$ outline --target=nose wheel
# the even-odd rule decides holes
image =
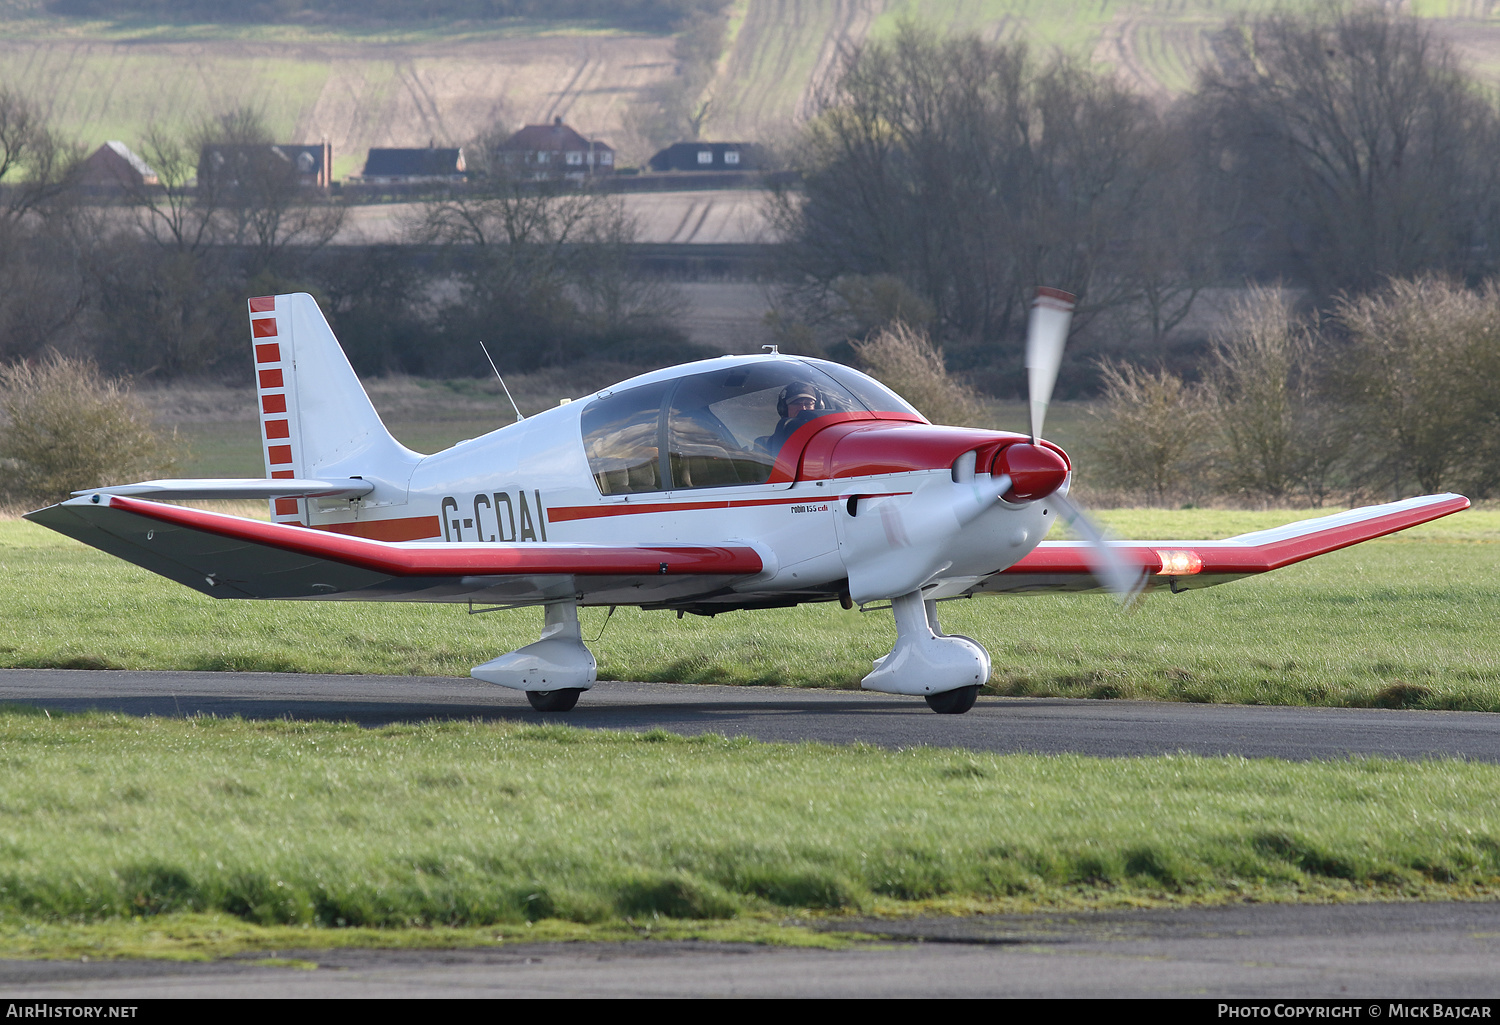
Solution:
[[[964,714],[974,706],[980,688],[976,686],[969,686],[936,694],[925,695],[925,700],[929,707],[938,714]]]
[[[892,651],[876,661],[873,671],[860,682],[864,689],[894,694],[921,695],[935,712],[942,714],[963,714],[974,706],[979,688],[988,680],[991,665],[988,653],[976,641],[956,635],[940,634],[934,609],[928,607],[919,590],[891,599],[898,635]]]
[[[526,695],[531,706],[539,712],[567,712],[575,707],[583,691],[577,687],[550,691],[525,691]]]

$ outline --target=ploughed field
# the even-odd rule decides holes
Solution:
[[[511,127],[562,117],[580,131],[614,145],[624,164],[641,164],[655,148],[637,129],[658,91],[678,77],[672,36],[583,23],[509,21],[436,23],[415,27],[200,25],[62,18],[49,14],[39,0],[0,2],[0,80],[44,98],[57,127],[92,150],[108,138],[137,146],[152,122],[178,127],[240,105],[258,109],[277,136],[288,141],[331,140],[337,177],[358,173],[371,146],[459,145],[498,122]],[[1164,99],[1190,88],[1230,15],[1288,6],[1263,2],[1227,7],[1216,0],[1152,0],[1146,3],[1015,0],[925,0],[896,4],[851,0],[738,0],[730,5],[725,46],[701,101],[709,103],[703,138],[784,142],[792,126],[812,115],[844,52],[870,38],[887,37],[906,16],[949,30],[1028,41],[1039,55],[1061,50],[1107,65],[1142,93]],[[1479,0],[1448,3],[1433,21],[1483,79],[1500,79],[1500,28]]]

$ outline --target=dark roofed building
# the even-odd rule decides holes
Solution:
[[[653,171],[747,171],[764,170],[769,166],[768,155],[763,147],[755,143],[741,142],[678,142],[656,153],[648,163]]]
[[[614,169],[614,150],[606,143],[587,139],[566,124],[558,116],[551,125],[529,125],[516,132],[498,147],[498,156],[507,167],[537,177],[576,177],[612,173]]]
[[[157,173],[121,141],[108,141],[83,162],[80,171],[80,183],[86,187],[101,189],[130,189],[159,184]]]
[[[199,186],[211,183],[232,185],[259,176],[283,176],[303,187],[327,188],[331,183],[332,162],[331,143],[325,142],[318,144],[283,144],[265,145],[213,144],[202,147],[198,170]]]
[[[372,184],[395,184],[441,182],[461,182],[466,180],[466,166],[462,148],[438,148],[431,146],[427,148],[371,148],[360,180]]]

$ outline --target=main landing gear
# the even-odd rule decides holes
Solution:
[[[541,712],[567,712],[575,706],[582,692],[592,687],[597,677],[596,661],[582,641],[576,601],[569,600],[545,606],[545,626],[539,640],[472,669],[471,676],[481,681],[524,691],[532,707]]]
[[[866,690],[923,697],[931,709],[940,714],[963,714],[973,707],[979,690],[989,678],[992,660],[984,647],[970,638],[943,633],[937,618],[935,602],[923,600],[920,590],[892,599],[898,636],[891,652],[874,662],[874,670],[861,681]],[[582,692],[592,687],[596,679],[596,661],[582,641],[576,602],[571,600],[545,606],[545,625],[539,640],[472,669],[472,678],[525,692],[532,707],[540,712],[566,712],[574,708]]]
[[[862,688],[880,692],[923,696],[931,708],[940,714],[961,714],[973,708],[979,689],[990,678],[991,660],[986,648],[970,638],[944,634],[937,619],[935,602],[924,601],[919,590],[894,598],[892,602],[898,636],[892,651],[875,662],[873,671],[862,680]]]

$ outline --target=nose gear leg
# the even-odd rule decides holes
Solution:
[[[862,680],[861,686],[866,689],[888,693],[925,696],[937,711],[945,711],[937,705],[964,705],[952,711],[965,711],[972,706],[972,698],[989,677],[990,657],[981,645],[967,638],[937,634],[934,630],[936,616],[918,590],[894,598],[892,602],[898,636],[891,652],[876,662],[874,670]],[[962,690],[968,692],[955,698],[933,704],[934,697]]]

